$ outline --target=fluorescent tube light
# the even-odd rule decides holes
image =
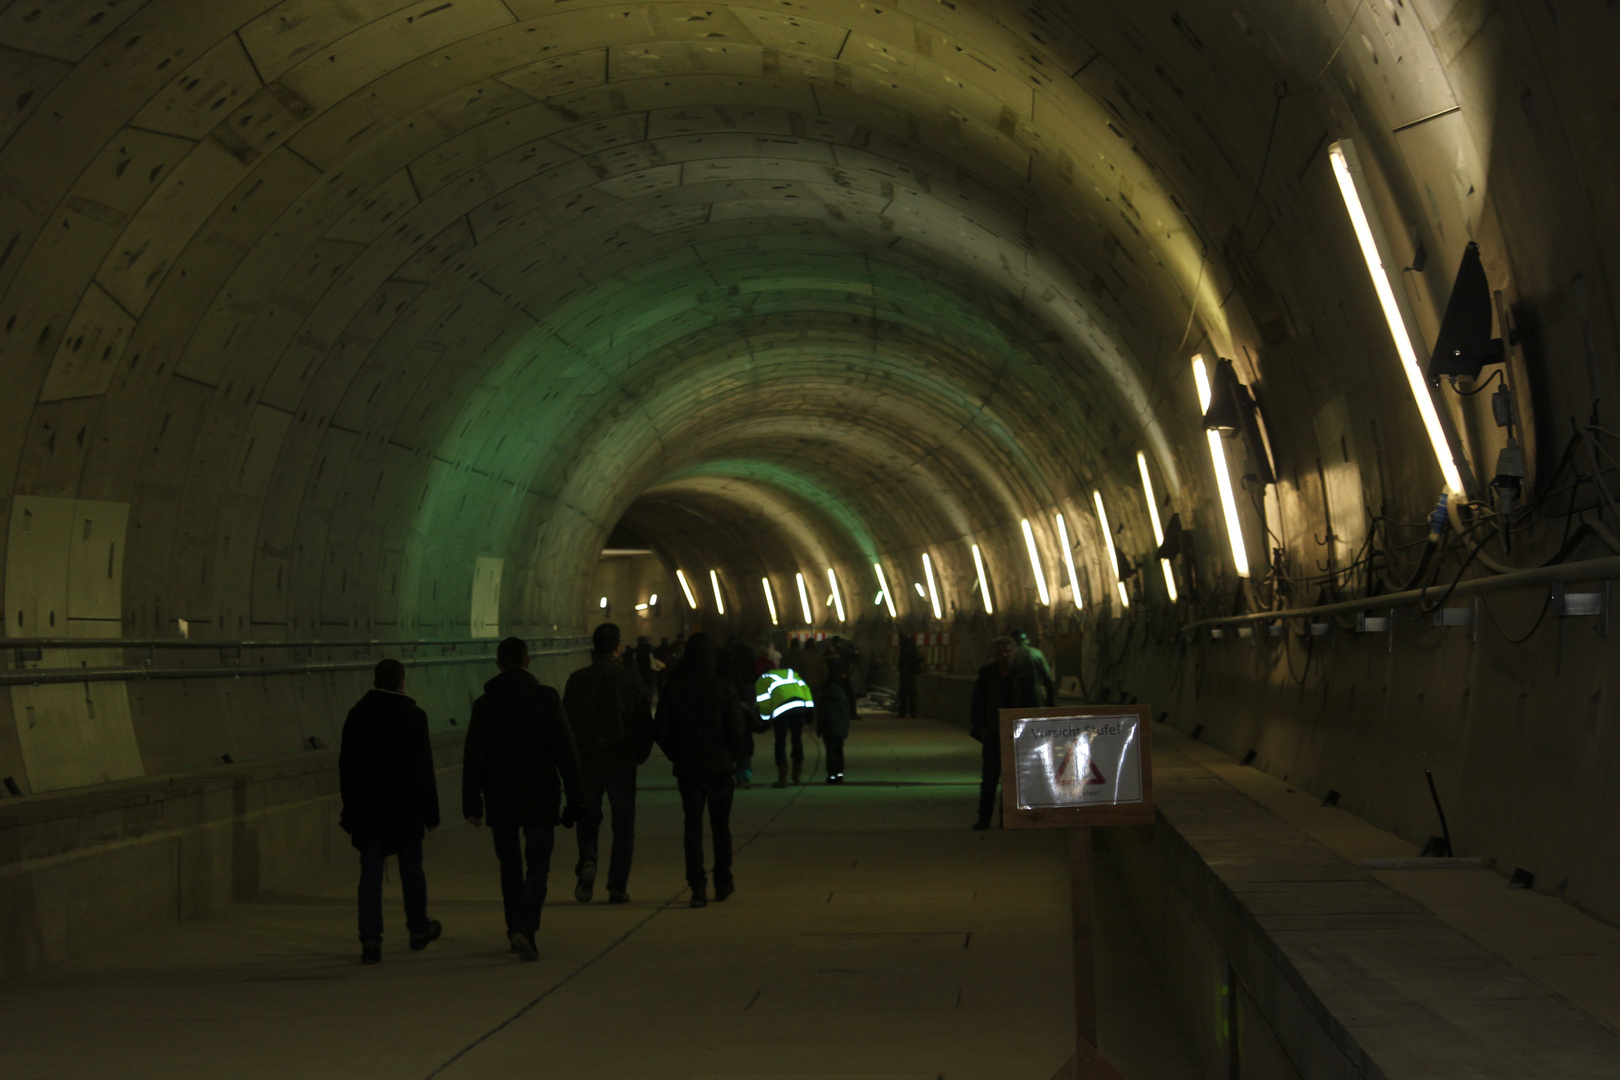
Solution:
[[[986,614],[993,614],[993,606],[980,549],[977,544],[972,544],[972,552],[979,586]]]
[[[1103,535],[1105,545],[1123,607],[1129,608],[1129,599],[1121,578],[1117,551],[1115,547],[1100,491],[1094,489],[1094,501]]]
[[[767,601],[770,618],[773,626],[778,625],[778,616],[773,594],[771,584],[768,578],[762,578],[762,583]]]
[[[840,623],[845,622],[845,612],[841,598],[841,594],[834,569],[829,567],[827,573],[831,590],[831,599],[836,611],[837,617]]]
[[[803,616],[803,620],[806,625],[813,625],[813,620],[807,588],[802,572],[796,574],[796,580]]]
[[[1145,454],[1139,450],[1137,458],[1156,544],[1162,547],[1164,543],[1164,536]],[[1171,603],[1177,602],[1178,596],[1172,567],[1168,559],[1161,558],[1160,561]]]
[[[1056,517],[1061,545],[1069,578],[1072,596],[1077,610],[1083,610],[1083,601],[1073,556],[1072,548],[1063,515],[1059,512]]]
[[[1206,433],[1216,477],[1219,495],[1235,567],[1238,577],[1249,577],[1249,569],[1242,529],[1233,492],[1228,463],[1222,439],[1219,430],[1209,429]],[[1200,355],[1193,358],[1192,364],[1202,410],[1207,413],[1212,395],[1204,358]]]
[[[721,615],[725,614],[723,599],[716,571],[712,569],[709,572],[709,576],[716,603],[717,614]]]
[[[1330,162],[1364,259],[1411,392],[1429,438],[1433,451],[1450,493],[1465,494],[1461,465],[1456,458],[1418,355],[1416,344],[1396,291],[1403,286],[1391,277],[1392,260],[1387,257],[1387,241],[1382,241],[1382,229],[1368,198],[1362,169],[1353,141],[1342,140],[1329,146]]]
[[[874,567],[879,584],[883,601],[891,618],[896,618],[896,612],[884,572],[880,563],[874,563]]]
[[[1023,519],[1021,525],[1042,605],[1050,606],[1050,597],[1042,566],[1040,562],[1038,551],[1031,525],[1028,519]]]
[[[692,590],[682,570],[677,569],[677,580],[691,609],[696,609],[698,605]]]
[[[923,563],[928,591],[928,598],[931,603],[933,614],[936,619],[942,619],[942,609],[937,590],[930,555],[923,553]]]

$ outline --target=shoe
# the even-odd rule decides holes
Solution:
[[[380,942],[363,942],[361,963],[366,964],[380,963],[382,956]]]
[[[512,949],[522,961],[533,962],[538,960],[538,952],[532,936],[519,931],[511,931],[509,937]]]
[[[715,902],[723,902],[731,896],[735,891],[735,884],[729,882],[722,884],[717,882],[715,890]]]
[[[622,904],[627,903],[631,900],[627,892],[623,890],[614,890],[610,889],[608,893],[608,902],[611,904]]]
[[[415,933],[410,934],[409,946],[412,951],[422,951],[431,943],[439,939],[442,934],[442,923],[436,919],[429,919],[429,929],[424,933],[419,934]]]
[[[694,908],[703,908],[707,906],[708,902],[704,889],[694,889],[689,903],[689,907]]]
[[[787,773],[785,769],[779,768],[778,773],[778,778],[771,785],[773,789],[784,789],[787,785]]]
[[[801,782],[801,766],[795,762],[792,771],[791,781],[793,785],[799,785]]]
[[[992,823],[987,819],[982,818],[977,820],[972,827],[974,831],[984,831],[990,829]]]
[[[589,903],[592,899],[596,868],[596,863],[586,863],[580,870],[574,894],[576,901],[583,903]]]
[[[839,785],[844,782],[844,778],[841,774],[827,777],[825,783],[829,785]]]

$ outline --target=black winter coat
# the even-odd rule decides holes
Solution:
[[[655,736],[661,749],[673,764],[676,777],[728,776],[734,773],[744,744],[744,710],[733,683],[715,673],[715,658],[704,634],[694,634],[688,643],[680,668],[662,691],[655,721]]]
[[[993,661],[980,669],[974,688],[971,707],[971,736],[981,742],[997,743],[1000,738],[999,710],[1005,708],[1034,708],[1040,706],[1033,672],[1028,665],[1014,664],[1008,676],[1002,676],[997,662]]]
[[[650,754],[653,745],[651,704],[642,672],[624,667],[605,654],[593,654],[593,664],[571,673],[565,688],[563,704],[573,732],[583,771],[588,774],[600,774],[642,764]]]
[[[377,839],[385,856],[423,839],[426,828],[440,825],[440,810],[427,717],[411,698],[404,694],[372,689],[350,710],[342,731],[339,764],[342,809],[339,825],[350,834],[353,845],[362,852]]]
[[[463,769],[463,816],[483,819],[491,827],[552,827],[559,823],[559,799],[565,791],[569,805],[580,806],[584,801],[581,772],[573,735],[557,691],[538,682],[526,669],[503,671],[485,684],[485,693],[474,702],[465,742]]]

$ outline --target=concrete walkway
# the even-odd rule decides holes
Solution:
[[[265,1077],[516,1077],[718,1080],[837,1076],[849,1080],[1047,1080],[1073,1050],[1065,840],[1060,831],[971,832],[978,748],[959,731],[934,722],[862,717],[848,745],[849,785],[739,791],[734,816],[738,893],[728,902],[690,911],[681,868],[678,799],[660,757],[642,771],[637,859],[628,906],[578,905],[572,898],[573,833],[560,831],[537,964],[522,964],[507,952],[490,837],[454,820],[427,842],[430,908],[446,924],[445,938],[419,955],[406,950],[396,883],[384,893],[389,933],[381,966],[359,965],[350,873],[313,880],[301,892],[235,905],[225,919],[181,924],[103,954],[0,985],[0,1053],[7,1077]],[[1117,882],[1105,875],[1098,882],[1102,1048],[1129,1080],[1181,1080],[1198,1075],[1190,1046],[1159,1005],[1163,996]]]

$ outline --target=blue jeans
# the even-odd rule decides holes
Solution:
[[[546,897],[550,861],[554,846],[554,829],[550,827],[491,827],[495,848],[500,864],[500,873],[507,932],[520,931],[532,937],[538,929],[542,907]]]
[[[361,855],[361,871],[358,891],[359,935],[362,942],[381,942],[383,934],[382,887],[386,862],[379,840],[373,839]],[[397,861],[400,874],[407,928],[411,933],[426,933],[429,927],[427,912],[427,887],[422,865],[423,859],[422,843],[418,841],[397,850]]]

